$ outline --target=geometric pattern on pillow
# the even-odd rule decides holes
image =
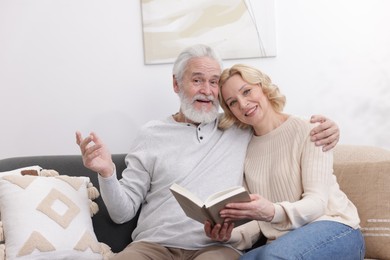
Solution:
[[[39,233],[35,231],[33,231],[30,236],[20,250],[17,255],[18,257],[22,256],[29,255],[36,249],[42,252],[54,251],[55,247],[45,238]]]
[[[91,202],[88,190],[92,186],[88,177],[73,177],[62,175],[53,177],[35,176],[26,175],[22,176],[14,174],[0,177],[0,209],[2,220],[3,234],[5,241],[5,251],[6,259],[44,259],[103,259],[104,255],[109,255],[107,246],[98,242],[93,230],[91,215]]]
[[[20,188],[24,189],[28,187],[34,180],[34,177],[29,176],[23,177],[25,176],[10,175],[8,176],[4,176],[3,179],[8,181],[14,184],[19,186]]]
[[[56,189],[52,189],[48,194],[41,202],[36,209],[44,213],[53,220],[65,229],[68,227],[71,222],[77,215],[80,211],[80,208],[71,200],[67,196]],[[55,203],[59,201],[67,208],[64,213],[56,211]]]
[[[78,190],[83,184],[83,180],[77,177],[73,177],[61,175],[57,176],[54,177],[60,179],[63,181],[67,183],[76,190]]]
[[[74,249],[80,251],[86,251],[89,247],[93,252],[98,253],[102,250],[101,249],[99,245],[95,243],[95,239],[93,235],[89,232],[87,230],[75,246]]]

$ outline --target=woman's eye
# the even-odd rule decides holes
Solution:
[[[248,90],[244,90],[243,93],[244,95],[248,95],[250,93],[251,89],[246,89]]]
[[[236,101],[231,101],[229,104],[230,107],[234,106],[236,103]]]

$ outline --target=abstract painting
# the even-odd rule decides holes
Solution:
[[[141,0],[145,64],[172,63],[182,49],[191,45],[201,43],[215,48],[223,59],[237,59],[276,56],[275,24],[274,19],[274,0],[256,0],[252,2],[247,0]]]

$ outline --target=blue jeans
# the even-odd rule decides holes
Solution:
[[[291,231],[270,243],[250,251],[241,256],[240,260],[246,260],[263,259],[267,260],[280,259],[296,259],[307,260],[311,259],[319,260],[324,259],[328,260],[330,259],[357,260],[364,259],[365,249],[364,239],[360,229],[355,229],[340,223],[332,221],[317,221],[304,226],[295,230]]]

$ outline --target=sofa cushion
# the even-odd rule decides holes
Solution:
[[[350,200],[354,203],[358,210],[361,221],[361,229],[365,238],[366,248],[366,258],[381,259],[390,259],[390,252],[388,248],[390,244],[390,191],[389,187],[390,181],[390,160],[375,162],[371,157],[368,162],[363,160],[341,160],[335,161],[334,170],[341,188],[347,195]]]
[[[49,177],[13,174],[0,177],[0,205],[2,228],[5,241],[5,253],[8,259],[13,259],[18,256],[22,259],[103,259],[104,255],[110,254],[110,250],[106,245],[99,243],[94,233],[91,217],[97,211],[96,204],[91,200],[98,196],[97,190],[92,186],[88,177],[73,177],[57,174]]]

